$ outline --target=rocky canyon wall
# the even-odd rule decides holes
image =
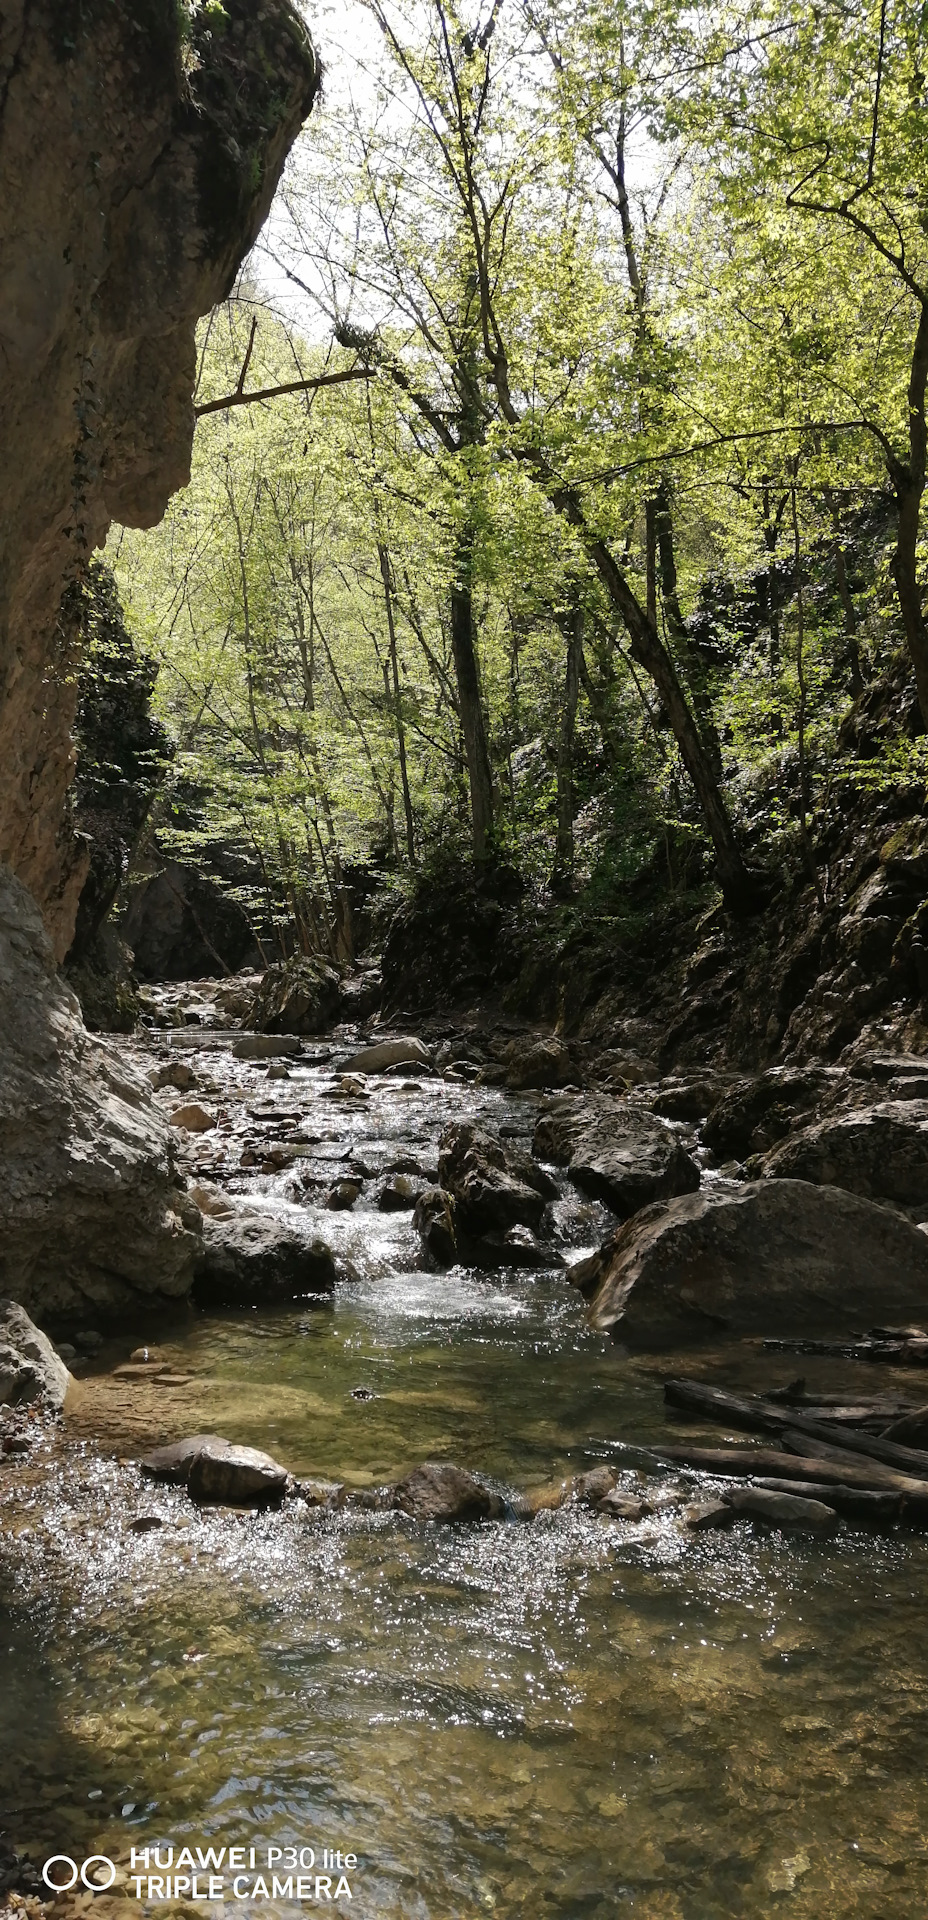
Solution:
[[[113,521],[152,525],[190,472],[196,320],[227,292],[269,206],[286,154],[318,91],[318,62],[290,0],[0,0],[0,979],[0,1287],[41,1318],[70,1322],[132,1316],[141,1301],[178,1298],[189,1288],[201,1242],[199,1216],[173,1171],[168,1131],[146,1084],[121,1067],[116,1052],[85,1034],[76,1000],[55,971],[70,942],[87,859],[68,817],[82,584],[91,553]]]
[[[0,853],[37,900],[58,958],[68,949],[86,861],[67,814],[77,645],[73,619],[60,616],[63,598],[113,519],[139,527],[157,522],[170,495],[190,476],[196,320],[227,293],[267,211],[290,145],[318,90],[318,64],[303,24],[285,0],[0,0],[0,687]]]

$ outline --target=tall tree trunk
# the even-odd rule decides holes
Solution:
[[[576,528],[613,606],[621,617],[628,633],[631,655],[652,680],[666,712],[685,767],[692,782],[716,853],[718,878],[729,903],[739,908],[750,904],[756,894],[756,885],[744,862],[722,794],[719,779],[696,724],[672,658],[605,541],[597,537],[588,526],[579,500],[573,489],[552,483],[547,463],[534,451],[524,456],[539,477],[544,479],[552,506]]]
[[[451,588],[450,605],[452,649],[470,792],[474,857],[478,860],[486,859],[491,847],[494,816],[494,795],[476,652],[472,592],[473,534],[468,529],[458,541],[456,575]]]
[[[407,852],[410,867],[416,866],[414,823],[408,775],[405,736],[399,675],[392,575],[387,550],[383,543],[378,542],[378,555],[385,599],[393,696],[406,832]]]
[[[567,882],[572,876],[574,863],[574,793],[573,772],[574,742],[583,650],[584,610],[579,602],[558,620],[567,642],[564,688],[559,727],[557,764],[557,829],[555,863],[552,879],[555,884]]]
[[[926,482],[926,460],[928,456],[928,429],[926,425],[926,388],[928,384],[928,298],[923,298],[912,358],[908,391],[909,459],[906,463],[891,458],[888,463],[898,507],[897,543],[892,566],[907,644],[914,665],[922,722],[928,730],[928,631],[918,578],[917,557],[921,504]]]
[[[674,543],[671,495],[667,481],[662,478],[654,502],[654,523],[659,569],[661,597],[667,631],[671,636],[683,665],[702,739],[717,776],[722,772],[721,748],[704,682],[702,665],[695,652],[680,606]]]

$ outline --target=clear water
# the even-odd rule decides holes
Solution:
[[[193,1510],[182,1491],[144,1484],[118,1437],[120,1415],[102,1371],[125,1356],[126,1342],[100,1356],[100,1443],[70,1435],[0,1477],[0,1829],[38,1854],[103,1852],[127,1865],[130,1845],[314,1845],[358,1854],[350,1913],[392,1920],[597,1920],[625,1912],[699,1920],[782,1914],[910,1920],[928,1910],[928,1637],[925,1632],[926,1546],[916,1535],[763,1536],[742,1522],[730,1533],[688,1537],[672,1507],[635,1526],[568,1509],[540,1520],[428,1529],[389,1514],[321,1513],[291,1502],[277,1515]],[[589,1332],[563,1275],[422,1273],[407,1216],[382,1216],[362,1204],[350,1216],[320,1212],[318,1224],[349,1252],[361,1277],[320,1310],[182,1319],[159,1344],[195,1378],[190,1393],[210,1428],[267,1447],[296,1471],[376,1485],[425,1458],[449,1458],[524,1489],[607,1458],[633,1487],[667,1488],[649,1447],[668,1433],[658,1383],[669,1362],[628,1361]],[[532,1103],[427,1081],[405,1092],[385,1082],[362,1113],[329,1100],[321,1067],[259,1093],[332,1123],[330,1148],[384,1163],[411,1139],[434,1161],[438,1125],[457,1107],[525,1132]],[[222,1152],[237,1156],[240,1107],[260,1083],[224,1060],[208,1070],[235,1123]],[[558,1228],[563,1243],[595,1241],[606,1217],[565,1195]],[[717,1379],[790,1377],[747,1349],[712,1358]],[[887,1375],[817,1362],[816,1386],[887,1387]],[[299,1205],[293,1171],[247,1180],[269,1208]],[[157,1512],[168,1524],[144,1536],[126,1531],[134,1515]],[[297,1911],[296,1905],[236,1902],[228,1912]],[[140,1911],[111,1897],[100,1910]]]

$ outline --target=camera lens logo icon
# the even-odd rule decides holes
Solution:
[[[89,1856],[79,1866],[71,1857],[63,1854],[49,1857],[42,1869],[42,1879],[47,1886],[56,1893],[72,1890],[79,1878],[84,1886],[93,1892],[103,1892],[112,1886],[116,1877],[116,1864],[107,1856],[99,1855]],[[97,1877],[93,1869],[109,1870],[109,1879]]]

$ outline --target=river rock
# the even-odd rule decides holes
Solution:
[[[761,1488],[746,1487],[734,1489],[724,1497],[735,1514],[762,1520],[775,1527],[785,1527],[791,1530],[831,1530],[837,1525],[837,1515],[834,1509],[820,1501]]]
[[[260,1305],[331,1293],[337,1277],[334,1259],[325,1242],[272,1214],[243,1208],[230,1217],[205,1219],[202,1248],[195,1267],[194,1296],[198,1303],[209,1307]]]
[[[613,1488],[594,1504],[596,1511],[609,1517],[626,1521],[637,1522],[651,1514],[653,1510],[649,1503],[643,1499],[624,1492],[617,1488]]]
[[[421,1040],[414,1037],[398,1037],[381,1041],[364,1048],[354,1054],[343,1063],[342,1071],[348,1073],[376,1074],[398,1065],[432,1065],[432,1056]]]
[[[223,1437],[216,1434],[198,1434],[168,1444],[150,1451],[142,1457],[139,1463],[142,1471],[150,1477],[173,1484],[186,1484],[192,1460],[205,1448],[214,1447],[220,1450],[230,1444]]]
[[[381,1212],[391,1212],[410,1211],[414,1209],[421,1190],[421,1182],[414,1182],[406,1173],[398,1173],[389,1177],[379,1190],[376,1201],[377,1209]]]
[[[91,1309],[96,1322],[138,1311],[141,1295],[175,1299],[189,1291],[199,1244],[200,1214],[176,1181],[171,1132],[143,1075],[125,1061],[114,1045],[85,1033],[76,999],[56,972],[52,951],[36,905],[8,868],[0,868],[0,1287],[37,1319],[81,1320]]]
[[[286,1469],[265,1452],[230,1442],[214,1433],[190,1437],[155,1450],[142,1457],[140,1464],[143,1472],[157,1479],[187,1485],[192,1498],[202,1503],[223,1502],[247,1504],[281,1497],[286,1489],[289,1477]]]
[[[232,1054],[234,1058],[242,1060],[267,1060],[297,1055],[302,1051],[298,1037],[287,1035],[275,1036],[253,1033],[247,1033],[232,1046]]]
[[[419,1233],[425,1248],[439,1266],[450,1266],[457,1257],[457,1240],[455,1218],[455,1202],[451,1195],[439,1187],[433,1185],[420,1194],[413,1211],[413,1223]]]
[[[341,995],[340,975],[320,960],[297,956],[287,961],[268,968],[256,993],[247,1023],[259,1032],[282,1035],[312,1035],[323,1031],[337,1012]]]
[[[487,1488],[471,1473],[449,1463],[426,1463],[411,1472],[394,1490],[393,1506],[416,1519],[443,1522],[500,1517],[506,1511],[502,1499]]]
[[[564,1265],[563,1257],[552,1245],[539,1242],[528,1226],[516,1224],[503,1233],[490,1233],[468,1242],[461,1248],[461,1258],[485,1268],[505,1267],[529,1270],[550,1269]]]
[[[280,1499],[287,1488],[288,1471],[266,1453],[250,1447],[225,1443],[221,1449],[211,1445],[198,1452],[191,1461],[187,1478],[187,1487],[192,1500],[202,1504],[248,1504]]]
[[[552,1037],[544,1039],[515,1039],[509,1043],[505,1058],[505,1083],[513,1089],[554,1088],[566,1085],[577,1078],[577,1072],[567,1047],[562,1040]]]
[[[547,1104],[536,1125],[532,1152],[540,1159],[567,1166],[570,1179],[583,1191],[604,1202],[623,1220],[655,1200],[695,1191],[699,1186],[700,1172],[677,1131],[651,1111],[628,1100],[611,1099],[601,1095],[594,1099],[563,1099]]]
[[[617,1472],[612,1467],[603,1464],[573,1477],[570,1484],[569,1496],[575,1503],[586,1506],[595,1507],[616,1489],[618,1477]]]
[[[217,1116],[212,1114],[197,1103],[190,1103],[172,1112],[170,1118],[170,1125],[187,1132],[202,1133],[215,1129],[217,1122]]]
[[[325,1201],[326,1209],[333,1211],[346,1211],[352,1209],[362,1190],[362,1181],[352,1178],[347,1178],[338,1181],[328,1190]]]
[[[208,1217],[217,1219],[234,1217],[238,1210],[234,1201],[221,1189],[208,1183],[201,1183],[189,1188],[190,1196],[202,1214]]]
[[[786,1135],[797,1118],[803,1115],[812,1116],[824,1097],[834,1094],[847,1077],[839,1069],[811,1066],[803,1069],[777,1067],[737,1084],[724,1093],[711,1108],[703,1130],[703,1141],[718,1158],[743,1160],[752,1154],[765,1152]]]
[[[709,1335],[741,1338],[754,1335],[847,1336],[853,1328],[890,1320],[914,1321],[923,1316],[928,1299],[928,1237],[899,1214],[842,1190],[789,1180],[767,1180],[724,1191],[705,1191],[650,1206],[621,1228],[593,1256],[570,1269],[569,1276],[588,1300],[591,1324],[634,1347],[658,1348]]]
[[[7,1298],[0,1300],[0,1405],[17,1405],[40,1401],[57,1410],[63,1405],[70,1382],[68,1368],[47,1337],[32,1321],[20,1304]]]
[[[687,1503],[683,1510],[684,1523],[689,1530],[695,1532],[730,1528],[734,1521],[735,1513],[731,1505],[720,1497]]]
[[[187,1091],[196,1083],[196,1077],[193,1071],[184,1061],[173,1061],[149,1071],[148,1080],[154,1091],[169,1086],[180,1091]]]
[[[923,1206],[928,1200],[928,1102],[904,1100],[831,1114],[783,1140],[762,1162],[763,1178],[787,1178],[837,1186],[875,1200],[890,1200],[904,1205]]]
[[[525,1225],[537,1232],[547,1201],[557,1193],[556,1183],[528,1155],[511,1148],[471,1122],[454,1123],[443,1131],[439,1145],[439,1178],[441,1187],[452,1194],[455,1204],[457,1233],[475,1239],[492,1232],[505,1233],[512,1225]]]

